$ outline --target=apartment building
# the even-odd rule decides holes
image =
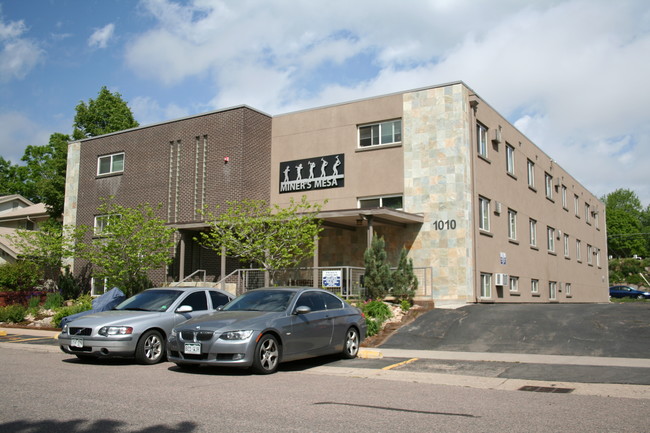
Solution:
[[[70,143],[66,194],[65,223],[95,225],[100,197],[113,196],[120,204],[133,205],[143,202],[162,204],[161,216],[178,229],[174,266],[151,275],[159,282],[177,280],[197,269],[205,269],[215,281],[241,264],[200,247],[194,240],[197,231],[206,227],[196,210],[206,204],[211,205],[244,198],[259,198],[281,206],[304,195],[311,201],[325,204],[320,215],[325,225],[313,262],[314,267],[363,266],[363,254],[374,234],[384,237],[390,262],[396,265],[400,250],[405,247],[419,274],[418,297],[443,302],[604,302],[609,298],[604,204],[461,81],[273,116],[242,106]]]

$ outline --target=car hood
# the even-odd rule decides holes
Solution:
[[[190,329],[196,330],[198,326],[202,330],[234,330],[251,329],[256,330],[268,327],[270,322],[286,314],[283,312],[243,311],[219,311],[196,318],[191,319],[176,328],[178,330]]]
[[[69,327],[82,327],[93,328],[98,326],[121,325],[127,325],[132,326],[141,321],[150,320],[154,320],[164,314],[160,312],[139,311],[119,310],[112,310],[108,311],[100,312],[83,316],[69,323]]]

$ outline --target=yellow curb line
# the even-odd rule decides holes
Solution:
[[[6,336],[7,334],[7,332],[5,331],[0,331],[0,336]]]
[[[394,364],[387,366],[382,368],[382,370],[389,370],[399,366],[408,364],[418,360],[420,358],[411,358],[411,359]]]

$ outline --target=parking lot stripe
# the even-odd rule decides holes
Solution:
[[[382,370],[390,370],[394,368],[399,366],[404,365],[417,361],[420,358],[411,358],[411,359],[387,366],[382,368]]]

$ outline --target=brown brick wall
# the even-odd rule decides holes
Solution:
[[[132,207],[145,203],[162,206],[157,212],[158,216],[172,223],[200,222],[201,216],[195,211],[203,204],[224,206],[227,201],[248,198],[270,200],[271,117],[246,107],[229,109],[87,140],[81,143],[77,224],[92,226],[102,197],[114,196],[116,204]],[[193,253],[187,252],[186,274],[203,265],[217,268],[209,270],[211,275],[220,275],[218,255],[203,249]],[[96,176],[98,156],[125,152],[124,173],[108,176]],[[165,280],[164,270],[150,273],[154,283],[161,283]],[[224,162],[224,157],[229,157],[229,162]]]

